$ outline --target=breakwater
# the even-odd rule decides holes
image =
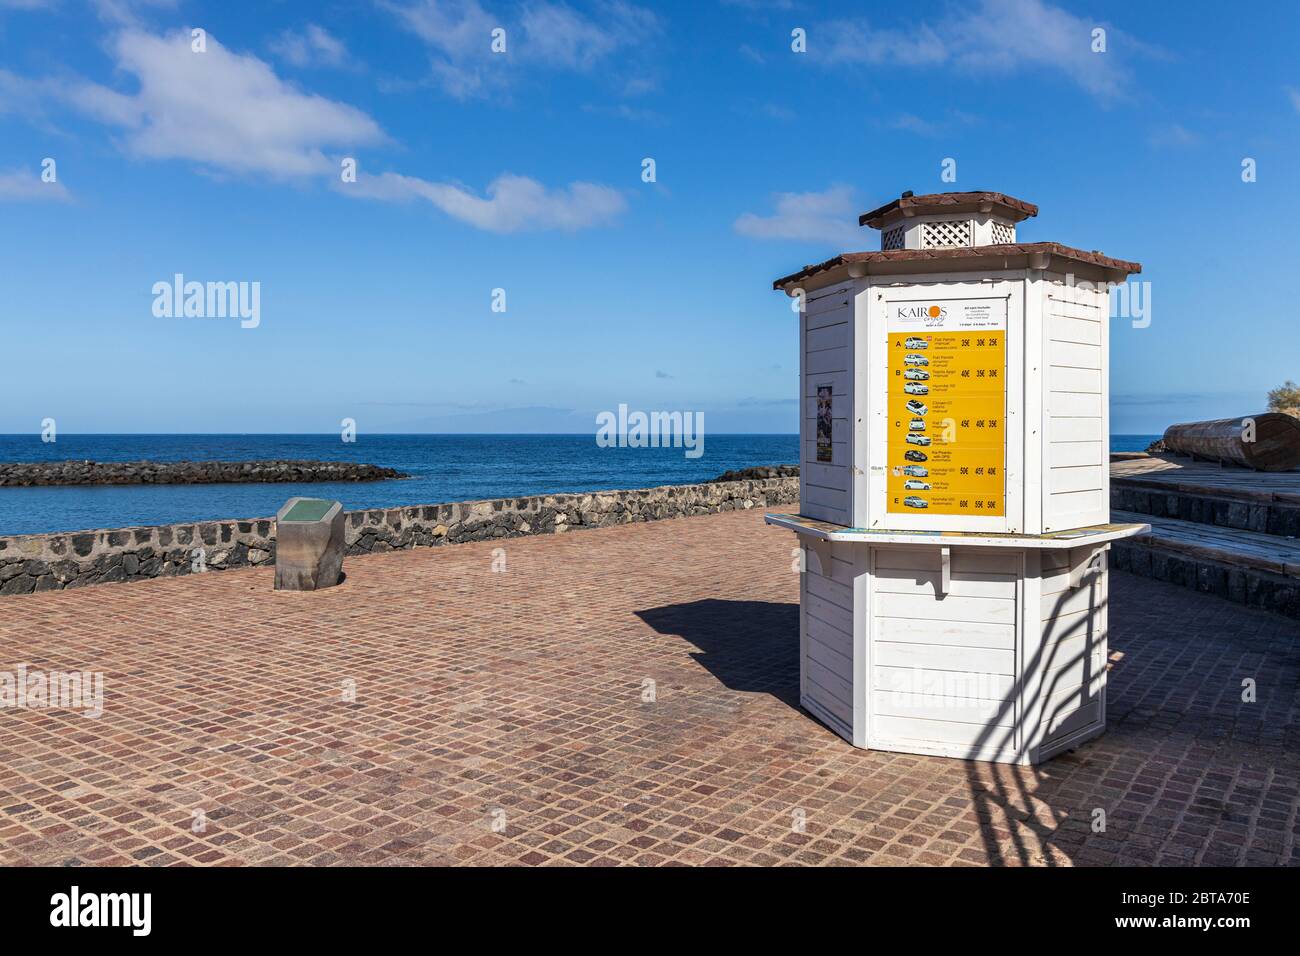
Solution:
[[[178,461],[172,462],[63,460],[65,461],[0,463],[0,486],[21,487],[93,485],[276,483],[379,481],[409,477],[395,469],[360,463],[305,460],[221,461]]]

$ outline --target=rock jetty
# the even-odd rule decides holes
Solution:
[[[759,480],[779,478],[797,478],[800,474],[798,465],[775,465],[771,466],[758,466],[735,470],[730,470],[715,478],[709,480],[709,483],[715,483],[748,480]]]
[[[0,463],[0,487],[33,486],[246,483],[362,482],[410,477],[394,469],[361,463],[302,460],[226,461],[191,461],[159,462],[155,461],[99,462],[87,460],[66,460],[52,462]]]

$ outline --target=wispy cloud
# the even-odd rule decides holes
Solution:
[[[1293,87],[1285,87],[1286,91],[1293,106],[1297,112],[1300,112],[1300,89]]]
[[[351,59],[344,43],[319,25],[312,23],[299,30],[286,30],[270,43],[271,50],[292,65],[302,68],[322,67],[339,68],[350,65]]]
[[[430,49],[430,73],[433,83],[460,100],[497,93],[508,87],[516,69],[530,66],[579,73],[614,69],[625,65],[616,58],[654,38],[661,30],[659,18],[650,10],[622,0],[607,0],[596,5],[590,14],[580,12],[562,2],[526,2],[511,15],[487,11],[477,0],[376,0],[379,6],[394,15],[402,26],[425,42]],[[643,73],[623,79],[624,92],[632,95],[655,87],[655,80]],[[505,30],[505,53],[492,52],[492,32],[498,28]]]
[[[939,119],[926,119],[910,113],[903,113],[882,124],[885,128],[896,131],[910,132],[923,137],[935,137],[947,134],[961,127],[973,125],[979,122],[979,117],[957,110],[951,110]]]
[[[1148,141],[1152,146],[1175,148],[1192,146],[1198,144],[1201,140],[1201,136],[1178,123],[1171,123],[1156,127],[1148,137]]]
[[[71,194],[61,182],[44,182],[40,175],[32,171],[19,169],[10,171],[0,171],[0,202],[29,201],[44,201],[67,202],[71,200]]]
[[[432,181],[391,172],[362,177],[355,183],[338,186],[346,195],[390,201],[426,200],[449,216],[488,232],[503,233],[549,230],[574,231],[609,224],[627,207],[622,193],[610,187],[589,182],[574,182],[563,188],[548,188],[532,178],[507,173],[497,177],[488,186],[484,197],[459,184]]]
[[[150,9],[174,9],[177,5],[177,0],[91,0],[91,4],[95,9],[101,19],[109,23],[120,25],[134,25],[140,21],[142,13]]]
[[[1105,99],[1122,96],[1131,85],[1133,54],[1159,56],[1161,52],[1112,26],[1088,17],[1078,16],[1044,0],[981,0],[979,6],[948,16],[933,25],[924,22],[905,29],[874,29],[868,20],[840,20],[825,24],[810,32],[809,55],[831,65],[849,64],[921,67],[952,66],[970,72],[1012,72],[1029,69],[1059,72],[1089,93]],[[1099,26],[1107,31],[1107,52],[1092,51],[1092,31]]]
[[[775,212],[767,217],[747,212],[735,221],[734,228],[737,233],[753,238],[791,240],[834,243],[850,243],[861,239],[856,223],[857,212],[853,190],[846,185],[836,185],[822,192],[782,193],[775,195]]]

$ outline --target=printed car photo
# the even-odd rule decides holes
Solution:
[[[903,498],[903,504],[908,507],[912,508],[923,509],[928,508],[928,501],[920,497],[913,495]]]
[[[917,434],[909,434],[905,436],[908,443],[923,446],[928,446],[933,442],[929,436]]]
[[[904,482],[904,489],[912,491],[927,491],[931,490],[931,485],[927,482],[919,480],[909,479]]]
[[[928,461],[928,455],[920,451],[908,449],[904,454],[904,458],[909,461],[918,462],[923,462]]]
[[[917,465],[909,465],[901,467],[901,474],[913,477],[917,477],[921,478],[928,477],[928,470],[926,467]]]
[[[904,340],[904,347],[908,349],[928,349],[929,341],[924,338],[915,336],[911,336]]]
[[[905,406],[909,411],[917,415],[926,415],[928,412],[928,406],[921,402],[916,400],[908,400]]]
[[[914,431],[924,431],[926,428],[926,423],[924,419],[918,418],[914,418],[909,423],[909,430]]]
[[[909,368],[903,371],[904,378],[911,380],[929,380],[930,374],[927,370],[916,368]]]
[[[903,387],[903,391],[908,394],[917,395],[928,395],[930,386],[913,382],[906,382]]]
[[[929,361],[928,357],[924,355],[910,353],[904,356],[904,363],[908,365],[928,365]]]

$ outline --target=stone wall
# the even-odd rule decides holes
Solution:
[[[605,527],[613,525],[797,503],[798,478],[773,478],[629,490],[539,496],[347,512],[346,537],[349,555]],[[0,596],[275,563],[275,522],[272,517],[44,535],[0,537]]]
[[[1300,619],[1300,584],[1297,579],[1254,568],[1228,565],[1209,559],[1144,545],[1140,540],[1128,539],[1113,542],[1111,549],[1111,568],[1170,583],[1205,593],[1214,594],[1236,603],[1273,612]]]

